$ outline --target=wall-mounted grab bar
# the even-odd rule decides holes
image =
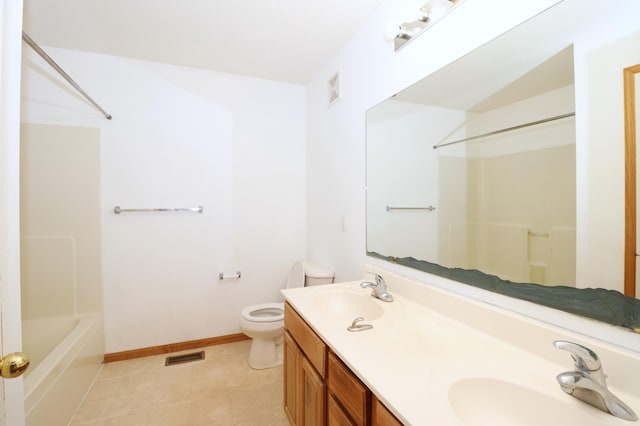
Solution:
[[[119,206],[114,206],[114,212],[115,214],[135,212],[186,212],[203,213],[203,206],[194,207],[188,208],[142,208],[124,209]]]
[[[386,206],[386,211],[388,212],[394,210],[423,210],[434,211],[436,208],[434,206],[422,207],[398,207]]]
[[[570,117],[575,116],[575,113],[568,113],[560,115],[527,123],[510,127],[474,136],[450,142],[438,144],[433,146],[433,149],[469,141],[495,135],[520,129],[549,122]]]

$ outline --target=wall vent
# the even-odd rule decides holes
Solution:
[[[205,355],[204,351],[199,351],[201,352],[196,352],[187,354],[172,356],[167,357],[165,361],[165,366],[170,366],[190,362],[203,360],[205,359]]]
[[[338,70],[328,81],[328,103],[330,107],[332,105],[340,99],[340,73]]]

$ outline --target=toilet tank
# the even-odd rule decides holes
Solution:
[[[305,282],[304,286],[310,286],[333,283],[335,275],[333,271],[326,267],[314,262],[304,261]]]

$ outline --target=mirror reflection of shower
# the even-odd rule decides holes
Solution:
[[[511,77],[498,88],[464,89],[456,75],[465,75],[472,66],[455,63],[402,91],[367,112],[367,251],[379,255],[422,260],[450,268],[477,270],[515,282],[576,286],[576,179],[575,92],[573,78],[573,47],[568,46]],[[384,206],[422,207],[398,211]]]

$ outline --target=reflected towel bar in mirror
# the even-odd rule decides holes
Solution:
[[[144,208],[124,209],[119,206],[114,206],[114,214],[137,212],[186,212],[203,213],[203,206],[194,207],[186,208]]]
[[[386,206],[386,211],[399,210],[423,210],[434,211],[436,208],[434,206],[422,207],[398,207]]]

